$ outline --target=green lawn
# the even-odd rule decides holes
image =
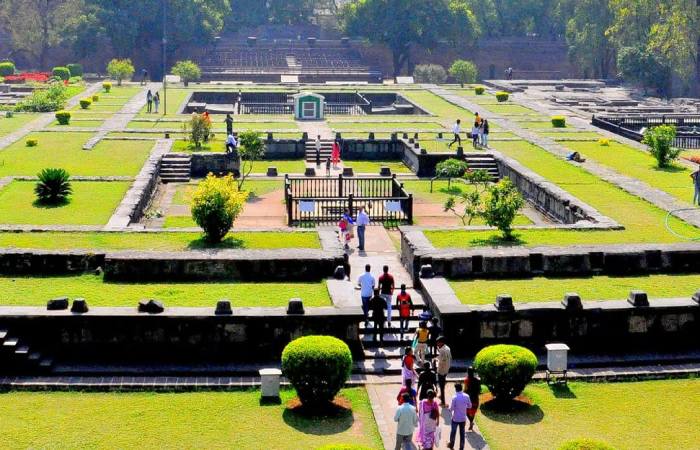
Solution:
[[[260,390],[224,392],[162,393],[12,392],[0,394],[0,413],[3,417],[0,426],[5,448],[100,449],[122,449],[139,448],[164,449],[227,448],[236,449],[313,450],[323,445],[339,443],[381,448],[381,440],[376,426],[367,394],[363,388],[343,389],[340,394],[352,405],[352,412],[342,412],[330,417],[310,418],[289,409],[287,405],[296,395],[292,390],[281,390],[282,405],[260,405]]]
[[[554,129],[554,127],[550,121],[546,121],[542,120],[541,121],[533,120],[518,120],[514,122],[521,127],[525,128],[534,129]]]
[[[202,233],[119,233],[77,232],[14,233],[2,232],[0,236],[0,248],[60,249],[113,250],[179,251],[213,248],[257,249],[306,248],[319,249],[320,243],[317,234],[312,232],[240,232],[230,233],[221,244],[214,246],[209,245],[202,237]]]
[[[30,148],[25,145],[25,138],[0,151],[0,177],[8,175],[23,176],[34,176],[43,169],[49,167],[57,167],[66,169],[72,176],[135,176],[140,171],[154,144],[146,141],[102,141],[94,148],[88,151],[81,148],[94,133],[56,133],[33,133],[26,137],[38,139],[40,145]]]
[[[522,141],[514,142],[494,142],[493,147],[519,161],[529,168],[625,226],[626,230],[614,231],[538,230],[520,230],[516,232],[518,240],[508,245],[563,245],[629,243],[669,243],[683,241],[666,230],[664,223],[667,213],[644,200],[630,194],[561,159],[532,144]],[[471,247],[505,243],[498,239],[498,234],[494,232],[473,232],[465,231],[435,232],[427,231],[426,235],[436,247]],[[696,237],[700,236],[700,230],[673,217],[668,221],[673,230],[685,236]]]
[[[686,450],[697,449],[700,441],[700,429],[696,426],[697,407],[700,396],[700,379],[614,383],[595,383],[569,382],[567,387],[550,387],[545,384],[530,385],[523,393],[532,401],[532,405],[524,405],[513,412],[498,412],[485,403],[477,416],[477,423],[490,447],[495,450],[524,449],[555,449],[568,440],[584,437],[604,441],[621,450],[648,450],[665,449]]]
[[[301,298],[308,307],[332,306],[325,282],[309,283],[249,283],[227,282],[190,283],[184,282],[162,283],[128,283],[104,282],[102,277],[90,274],[79,276],[51,277],[20,277],[0,276],[0,306],[43,306],[48,299],[65,296],[71,298],[85,298],[90,306],[136,306],[139,300],[149,298],[161,299],[167,306],[194,307],[214,306],[219,299],[229,298],[234,306],[247,307],[285,307],[290,298]]]
[[[105,120],[74,120],[73,118],[67,126],[73,127],[94,128],[98,128],[102,126]],[[53,121],[49,126],[53,128],[56,127],[65,127],[66,125],[59,124],[58,121]]]
[[[279,174],[304,174],[306,167],[305,162],[300,159],[298,160],[271,160],[255,161],[253,164],[253,168],[252,173],[258,173],[265,174],[268,167],[276,167]]]
[[[107,112],[116,112],[122,109],[123,105],[115,102],[111,102],[105,98],[101,98],[99,102],[94,102],[86,109],[84,109],[78,104],[70,110],[77,111],[77,110],[84,111]]]
[[[169,229],[178,228],[198,228],[198,226],[191,216],[170,216],[166,216],[163,224],[163,228]]]
[[[14,181],[0,191],[0,224],[63,225],[103,225],[107,223],[132,183],[126,182],[72,182],[73,193],[66,204],[54,206],[48,206],[36,203],[36,197],[34,193],[35,182]]]
[[[593,139],[597,140],[604,137],[598,133],[594,132],[584,131],[569,132],[563,131],[545,131],[543,132],[539,132],[540,135],[551,138],[556,140],[563,139],[563,140],[570,139]]]
[[[343,166],[353,168],[355,174],[378,174],[382,166],[386,166],[389,167],[392,173],[411,173],[411,170],[401,161],[351,161],[347,160],[343,162]],[[320,170],[325,171],[325,167]]]
[[[566,292],[577,292],[583,300],[605,300],[626,299],[630,291],[637,289],[645,291],[651,298],[668,298],[683,297],[690,298],[700,286],[700,275],[650,275],[629,277],[601,276],[571,278],[555,277],[538,277],[526,279],[501,279],[454,281],[449,282],[463,304],[493,304],[497,295],[507,293],[512,295],[514,302],[521,303],[551,301],[557,302],[562,300]]]
[[[167,116],[177,116],[181,106],[185,99],[194,91],[190,89],[176,88],[171,87],[167,89],[167,93],[160,91],[161,99],[161,109],[160,116],[162,116],[163,109],[167,106]],[[158,117],[152,113],[147,113],[147,105],[144,105],[138,116],[141,117]],[[164,96],[167,95],[167,100]]]
[[[499,114],[504,114],[508,115],[512,114],[533,115],[537,115],[542,116],[538,112],[523,106],[516,104],[511,104],[508,103],[504,104],[490,104],[484,105],[485,108],[494,113]]]
[[[611,140],[609,146],[602,146],[597,142],[569,142],[563,143],[566,147],[579,152],[585,157],[607,166],[621,173],[638,179],[677,198],[691,204],[693,199],[693,186],[691,176],[691,170],[681,165],[674,165],[661,169],[656,166],[656,160],[648,153]]]
[[[394,131],[409,130],[441,130],[445,128],[442,124],[433,122],[414,122],[407,121],[403,122],[356,122],[352,123],[346,122],[330,122],[329,126],[335,130],[364,130],[368,132],[379,130],[390,130]]]
[[[250,130],[262,132],[269,130],[294,130],[298,128],[295,122],[236,122],[234,125],[234,131],[243,131]],[[167,129],[182,130],[184,122],[172,122],[168,121],[158,122],[144,122],[137,119],[129,123],[127,128],[136,129]],[[213,131],[225,132],[226,127],[223,121],[224,116],[212,116],[212,127]]]
[[[12,118],[6,118],[3,111],[0,115],[0,137],[4,136],[19,129],[38,117],[39,117],[39,114],[31,113],[15,113]]]
[[[472,119],[473,114],[444,100],[440,97],[426,90],[420,90],[416,91],[404,91],[402,95],[414,102],[431,113],[450,121],[450,123],[459,118],[462,119],[463,123],[468,124]]]

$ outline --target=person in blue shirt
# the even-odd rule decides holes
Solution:
[[[408,449],[413,449],[412,437],[418,423],[418,419],[416,409],[409,401],[411,396],[406,392],[403,396],[403,402],[397,409],[395,413],[394,420],[397,424],[397,429],[395,450]]]

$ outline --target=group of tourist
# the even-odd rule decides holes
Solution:
[[[234,122],[231,114],[227,114],[224,121],[226,125],[226,136],[227,134],[226,143],[226,154],[235,153],[238,143],[233,133],[233,124]]]
[[[357,217],[353,218],[348,208],[345,210],[338,223],[340,240],[343,245],[345,250],[349,250],[351,241],[355,236],[354,232],[357,227],[358,247],[358,251],[365,251],[365,237],[366,227],[370,224],[370,220],[364,206],[360,206],[358,209]]]
[[[339,141],[335,140],[332,146],[331,156],[327,158],[325,162],[326,174],[327,178],[331,176],[331,168],[338,171],[340,162],[340,146]],[[317,135],[315,142],[315,158],[316,168],[320,170],[321,164],[321,151],[322,147],[321,136]]]
[[[473,147],[478,148],[483,147],[488,149],[488,140],[490,129],[488,119],[483,118],[476,112],[473,126],[468,136],[471,138]],[[462,146],[461,133],[461,120],[458,118],[453,126],[453,132],[454,136],[453,141],[448,144],[448,148],[451,148],[456,142],[460,148]]]
[[[160,105],[160,96],[157,90],[154,95],[150,89],[146,93],[147,113],[154,113],[158,114]]]

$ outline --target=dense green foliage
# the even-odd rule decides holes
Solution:
[[[51,84],[46,88],[37,89],[30,95],[17,105],[16,109],[19,111],[34,112],[50,112],[59,110],[65,107],[68,97],[67,88],[61,83],[56,82]]]
[[[305,405],[315,407],[324,405],[332,401],[348,379],[352,368],[352,355],[348,345],[339,339],[329,336],[307,336],[296,339],[287,345],[282,354],[282,372],[296,390],[301,402]]]
[[[71,76],[70,70],[66,67],[62,66],[57,66],[59,67],[54,67],[52,70],[52,75],[55,77],[59,78],[64,81],[69,80]]]
[[[474,366],[482,381],[497,400],[504,401],[511,400],[520,394],[533,377],[538,363],[536,356],[529,350],[521,346],[499,344],[484,348],[477,354],[474,360]]]
[[[657,161],[657,165],[661,168],[666,167],[680,155],[681,149],[672,147],[676,136],[676,129],[674,125],[662,125],[649,128],[644,132],[643,143],[649,147],[649,151]]]
[[[455,178],[463,176],[469,167],[465,161],[453,158],[451,158],[437,164],[435,170],[437,176],[442,177],[451,178]]]
[[[108,93],[111,91],[112,87],[112,83],[110,82],[103,82],[102,86],[106,93]]]
[[[176,63],[171,70],[173,74],[180,77],[186,87],[190,81],[196,81],[200,79],[202,74],[200,67],[194,62],[190,60],[183,60]]]
[[[16,68],[14,63],[10,61],[4,61],[0,62],[0,76],[5,77],[3,76],[13,75],[15,72]]]
[[[247,130],[248,131],[241,132],[238,137],[239,141],[238,153],[241,161],[240,174],[238,181],[238,190],[242,189],[245,181],[252,172],[255,162],[263,159],[265,150],[265,146],[258,132]]]
[[[36,147],[38,144],[38,139],[32,138],[30,138],[26,140],[25,143],[27,147]]]
[[[37,175],[38,180],[35,186],[35,193],[39,202],[49,204],[56,204],[65,201],[72,192],[72,188],[68,172],[60,168],[46,168]]]
[[[425,83],[444,84],[447,78],[447,74],[445,70],[442,66],[434,64],[422,64],[416,66],[413,73],[413,77],[417,83]]]
[[[561,115],[551,116],[551,122],[553,127],[558,128],[565,128],[566,126],[566,117]]]
[[[471,225],[474,219],[481,218],[483,219],[486,205],[485,200],[486,194],[490,188],[490,184],[492,180],[488,172],[483,170],[467,171],[464,175],[465,181],[474,187],[471,189],[452,191],[450,196],[445,201],[443,207],[444,211],[450,211],[461,220],[463,225]]]
[[[483,86],[475,86],[474,90],[476,95],[483,95],[485,91],[485,87]]]
[[[108,64],[106,69],[109,76],[117,80],[117,84],[121,86],[123,80],[127,79],[132,77],[135,71],[134,67],[130,59],[112,59]]]
[[[63,110],[61,110],[56,112],[55,116],[57,120],[60,125],[69,125],[71,117],[71,112]]]
[[[234,221],[242,210],[247,197],[245,193],[239,191],[232,176],[219,177],[209,174],[205,180],[200,183],[192,198],[191,210],[193,219],[204,231],[207,241],[211,243],[219,243],[232,227]]]
[[[512,182],[509,178],[503,178],[495,185],[489,187],[486,191],[482,216],[487,224],[495,227],[501,231],[505,240],[512,239],[512,224],[519,210],[524,206],[525,202],[517,187]]]
[[[449,70],[450,74],[463,88],[465,84],[477,82],[478,77],[478,68],[474,62],[463,60],[455,60]]]
[[[567,442],[560,446],[558,450],[615,450],[615,448],[608,444],[604,442],[590,439],[575,439]]]
[[[68,68],[71,77],[82,77],[84,72],[83,67],[81,64],[75,63],[71,63],[73,64],[67,64],[66,67]]]
[[[184,125],[184,129],[187,134],[188,139],[195,148],[199,150],[202,146],[202,143],[208,141],[212,135],[211,130],[212,124],[210,119],[203,114],[195,114],[197,113],[191,115],[190,119]]]
[[[508,101],[509,97],[509,93],[507,92],[500,91],[495,93],[495,95],[498,102],[504,102]]]
[[[92,103],[93,102],[92,98],[86,98],[88,97],[84,98],[81,98],[79,102],[82,109],[88,109]]]

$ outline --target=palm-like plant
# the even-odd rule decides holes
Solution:
[[[35,187],[35,193],[39,202],[51,204],[56,204],[66,200],[67,197],[72,193],[72,189],[69,174],[66,170],[58,168],[45,168],[38,175],[39,180]]]

